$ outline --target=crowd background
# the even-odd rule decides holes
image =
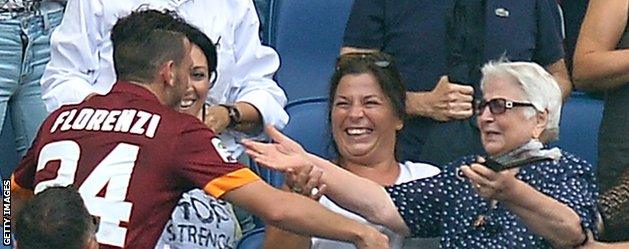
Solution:
[[[326,97],[328,80],[334,69],[334,61],[341,47],[348,45],[343,42],[346,22],[350,16],[352,0],[318,0],[314,1],[268,0],[253,0],[256,6],[260,23],[260,35],[262,43],[275,48],[280,55],[281,65],[275,77],[279,85],[286,91],[289,107],[311,99]],[[0,123],[0,173],[6,180],[33,138],[38,123],[45,117],[43,103],[30,102],[37,93],[29,93],[29,89],[36,88],[48,56],[47,44],[51,32],[59,23],[62,9],[57,3],[62,1],[45,1],[52,3],[38,7],[38,11],[26,12],[16,20],[16,13],[3,11],[0,19],[2,31],[14,31],[0,33],[13,39],[11,48],[0,43],[0,52],[13,55],[25,54],[14,59],[12,71],[19,67],[22,74],[10,76],[21,82],[20,87],[12,86],[5,91],[4,85],[0,85],[0,107],[3,108]],[[595,144],[579,144],[579,142],[592,142],[586,139],[598,139],[597,131],[603,109],[602,94],[595,91],[586,93],[576,90],[567,101],[566,106],[570,106],[571,101],[578,101],[589,106],[579,115],[580,122],[589,122],[587,128],[577,126],[575,130],[564,130],[558,143],[563,147],[583,157],[596,166],[598,150]],[[573,57],[582,22],[589,0],[575,0],[573,1],[556,1],[562,9],[562,25],[565,65],[570,75],[573,70]],[[626,123],[618,123],[619,128],[626,127]],[[0,79],[10,74],[3,71]],[[435,163],[443,163],[442,159],[436,159]],[[567,119],[561,126],[571,121]],[[292,128],[289,122],[287,129]]]

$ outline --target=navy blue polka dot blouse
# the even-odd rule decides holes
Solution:
[[[386,188],[404,220],[414,237],[429,237],[442,236],[441,248],[551,248],[550,242],[529,230],[519,218],[500,203],[493,207],[490,201],[480,197],[467,179],[456,176],[457,168],[475,161],[474,155],[446,164],[442,173],[432,178],[426,178]],[[583,227],[597,233],[595,226],[597,190],[594,171],[589,163],[567,152],[562,152],[563,156],[557,162],[549,160],[537,162],[521,167],[516,177],[541,192],[569,206],[580,216]],[[474,224],[480,215],[485,217],[483,225]]]

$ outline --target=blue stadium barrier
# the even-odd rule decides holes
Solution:
[[[335,60],[339,53],[342,43],[342,38],[353,0],[272,0],[269,30],[269,44],[280,54],[281,66],[275,77],[279,85],[286,91],[289,101],[312,97],[320,97],[327,96],[328,83],[334,68]]]
[[[264,227],[262,227],[253,230],[243,235],[243,236],[237,244],[236,249],[257,249],[262,248],[262,247],[264,240]]]
[[[567,151],[583,158],[596,167],[598,160],[598,133],[603,111],[603,101],[593,98],[582,92],[574,92],[568,100],[563,106],[560,124],[559,140],[551,143],[551,146],[557,146]]]

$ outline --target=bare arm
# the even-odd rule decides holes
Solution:
[[[387,237],[371,227],[359,223],[332,212],[328,210],[314,201],[300,195],[284,192],[274,188],[260,181],[256,181],[225,193],[222,198],[234,204],[242,207],[263,219],[269,224],[304,235],[315,235],[320,237],[350,242],[355,244],[359,248],[388,248],[388,241]]]
[[[323,172],[321,179],[322,183],[326,185],[326,195],[342,206],[359,214],[371,221],[386,226],[399,233],[404,234],[408,231],[394,204],[382,187],[376,183],[364,178],[359,177],[326,160],[305,152],[299,144],[284,135],[271,126],[267,126],[264,131],[277,143],[269,144],[254,142],[249,140],[243,141],[249,155],[258,163],[271,168],[285,172],[291,170],[298,171],[305,167],[315,166]],[[362,198],[367,195],[371,198]]]
[[[535,233],[544,237],[557,247],[562,248],[571,248],[584,240],[585,235],[581,229],[579,216],[570,208],[566,205],[556,200],[537,191],[527,184],[518,180],[512,189],[510,201],[504,203],[510,211],[519,216],[525,225]]]
[[[326,191],[326,195],[340,205],[359,214],[372,222],[383,225],[400,234],[408,234],[409,230],[393,202],[382,186],[368,179],[360,177],[332,163],[313,154],[309,154],[310,159],[317,167],[323,171],[322,182],[327,186]],[[368,195],[370,198],[363,198]]]
[[[306,173],[306,170],[299,172],[288,172],[285,177],[285,183],[282,187],[283,191],[291,191],[310,198],[316,201],[321,197],[327,186],[320,184],[322,172],[314,167],[311,167],[310,171]],[[311,237],[301,235],[286,231],[274,226],[268,225],[267,224],[265,232],[265,239],[263,248],[272,249],[278,248],[289,249],[296,249],[311,248]],[[298,186],[303,191],[297,192],[295,187],[293,187],[293,190],[289,190],[288,185],[293,186]],[[317,187],[320,191],[313,195],[312,189]]]
[[[252,104],[245,102],[237,102],[234,106],[240,114],[240,124],[236,125],[235,129],[242,132],[249,133],[260,130],[262,126],[262,118],[260,113]],[[229,112],[226,106],[214,105],[206,109],[205,118],[205,122],[207,126],[217,133],[219,133],[227,129],[230,122]]]
[[[265,229],[265,238],[263,248],[266,249],[274,249],[278,248],[289,249],[302,249],[311,247],[311,241],[310,237],[300,235],[290,232],[281,229],[274,226],[269,226],[267,225]]]
[[[615,49],[626,27],[628,16],[629,3],[625,0],[598,0],[589,2],[589,6],[578,39],[574,57],[574,65],[573,76],[575,87],[578,89],[588,91],[599,91],[612,90],[622,86],[629,82],[629,49]]]
[[[546,66],[546,70],[552,75],[553,75],[557,82],[561,90],[562,94],[562,99],[565,101],[570,95],[572,91],[572,85],[565,63],[565,59],[561,59],[551,64]]]

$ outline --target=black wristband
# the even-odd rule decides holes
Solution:
[[[229,128],[233,128],[237,125],[241,123],[241,116],[239,111],[235,106],[225,105],[221,104],[220,106],[222,106],[226,108],[228,112],[228,114],[230,121],[228,127]]]

